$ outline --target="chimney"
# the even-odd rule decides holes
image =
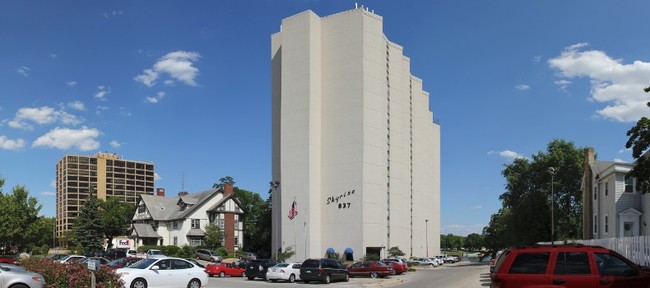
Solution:
[[[178,192],[178,196],[187,196],[189,193],[190,192],[182,191],[180,192]]]
[[[228,196],[233,194],[233,187],[232,183],[224,183],[223,185],[223,189],[224,197]]]
[[[156,191],[156,195],[161,197],[165,197],[165,189],[163,188],[157,188]]]

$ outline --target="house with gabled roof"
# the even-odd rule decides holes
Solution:
[[[616,161],[604,161],[596,160],[594,148],[587,148],[585,155],[585,168],[582,181],[583,221],[583,239],[619,238],[646,235],[650,235],[650,228],[648,224],[650,220],[650,194],[644,194],[636,189],[636,178],[626,177],[636,164]]]
[[[245,213],[241,203],[234,194],[232,184],[226,183],[220,187],[192,194],[185,192],[179,193],[177,197],[165,197],[163,190],[155,195],[140,195],[132,221],[129,238],[133,239],[135,248],[144,245],[151,245],[200,246],[204,245],[205,227],[211,223],[219,227],[224,233],[222,244],[229,252],[233,252],[243,245],[244,233],[243,221]]]

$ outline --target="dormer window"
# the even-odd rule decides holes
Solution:
[[[186,210],[187,206],[185,203],[181,203],[180,206],[180,210],[182,211]]]

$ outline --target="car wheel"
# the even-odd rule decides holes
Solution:
[[[293,274],[292,273],[289,277],[288,281],[291,283],[294,283],[295,281],[295,275]]]
[[[221,273],[220,271],[219,277],[224,278],[225,277],[225,273],[222,271]]]
[[[29,288],[29,286],[22,284],[16,284],[10,287],[14,288]]]
[[[371,278],[377,278],[378,276],[377,272],[371,272],[370,275]]]
[[[145,280],[141,278],[136,278],[138,279],[133,280],[130,286],[132,288],[147,288],[147,284],[146,280]]]
[[[302,281],[306,284],[307,284],[311,281],[307,280]]]
[[[187,288],[201,288],[201,282],[197,279],[193,279],[188,283]]]
[[[275,283],[276,281],[277,283],[277,279],[271,279],[270,281]]]
[[[250,280],[254,280],[255,277],[248,276],[247,279]]]
[[[325,284],[329,284],[331,281],[330,276],[328,273],[323,280],[323,281]]]

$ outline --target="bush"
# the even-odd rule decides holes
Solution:
[[[229,257],[229,253],[227,249],[223,246],[218,248],[214,251],[220,256],[222,256],[222,258],[227,258]]]
[[[46,288],[82,288],[91,287],[91,271],[87,269],[87,265],[80,263],[62,264],[46,258],[39,259],[31,258],[21,261],[21,265],[28,270],[41,274],[47,284]],[[97,288],[124,288],[124,283],[114,271],[105,267],[101,267],[95,272]]]
[[[194,258],[196,254],[196,248],[188,245],[183,245],[185,246],[181,247],[180,253],[179,257],[184,258]]]

